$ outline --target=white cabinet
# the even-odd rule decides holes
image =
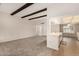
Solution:
[[[47,37],[48,41],[47,39],[47,47],[50,48],[57,50],[59,49],[59,45],[61,40],[62,34],[60,33],[53,33],[48,36]]]

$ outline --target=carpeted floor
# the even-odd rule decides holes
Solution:
[[[46,37],[42,37],[36,36],[37,37],[33,37],[21,39],[7,42],[1,43],[0,44],[0,55],[3,56],[46,56],[57,55],[57,52],[54,50],[50,49],[46,47]]]

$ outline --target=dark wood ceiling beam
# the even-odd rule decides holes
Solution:
[[[15,15],[17,13],[30,6],[35,3],[27,3],[15,11],[11,13],[11,15]]]
[[[40,18],[48,16],[46,15],[41,15],[43,16],[33,17],[35,18],[30,18],[29,20],[37,19]]]
[[[42,9],[38,11],[32,13],[21,17],[22,18],[23,18],[34,15],[35,14],[42,12],[47,10],[47,8],[43,8],[45,9]]]

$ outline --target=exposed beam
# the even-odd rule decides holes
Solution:
[[[15,11],[11,13],[11,15],[15,15],[17,13],[30,6],[35,3],[27,3]]]
[[[36,14],[47,10],[47,8],[42,9],[40,10],[29,14],[21,17],[22,18],[23,18]]]
[[[33,17],[35,18],[30,18],[29,20],[37,19],[40,18],[48,16],[46,15],[41,15],[43,16]]]

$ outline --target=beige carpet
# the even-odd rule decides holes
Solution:
[[[37,37],[26,38],[12,41],[1,43],[0,44],[0,55],[5,56],[45,56],[58,55],[55,53],[57,52],[53,50],[46,47],[46,37],[42,37],[36,36]]]

